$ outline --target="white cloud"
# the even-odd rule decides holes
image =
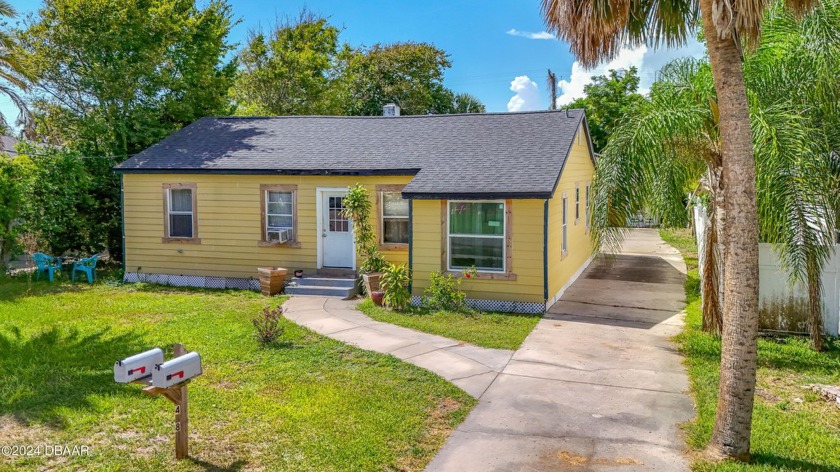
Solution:
[[[527,76],[523,75],[515,78],[511,83],[510,90],[516,93],[509,101],[507,105],[508,112],[537,110],[541,108],[540,103],[540,95],[538,85]]]
[[[548,32],[547,31],[535,32],[520,31],[512,28],[505,33],[512,36],[516,36],[523,37],[528,39],[545,40],[551,40],[556,39],[555,36]]]
[[[616,58],[608,62],[604,62],[591,69],[587,70],[577,60],[573,64],[569,80],[561,80],[558,84],[558,95],[557,102],[558,108],[567,105],[576,99],[584,96],[584,86],[592,82],[591,76],[606,75],[610,69],[628,69],[633,66],[637,67],[640,79],[639,92],[645,94],[649,92],[650,87],[655,80],[656,74],[662,67],[673,59],[689,56],[699,58],[705,54],[705,46],[692,38],[684,47],[671,49],[667,48],[649,49],[645,45],[632,49],[622,49]]]

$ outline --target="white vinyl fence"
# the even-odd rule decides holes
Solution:
[[[801,284],[791,287],[777,257],[770,244],[759,243],[759,291],[761,326],[765,329],[788,331],[806,332],[805,321],[807,317],[808,300],[806,287]],[[835,252],[824,268],[822,276],[823,292],[823,319],[825,334],[838,335],[840,331],[840,257],[835,245]],[[708,221],[705,211],[701,206],[694,206],[694,216],[701,275],[704,250],[704,234]]]

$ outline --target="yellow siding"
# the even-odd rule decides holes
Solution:
[[[281,266],[290,269],[314,270],[317,264],[316,227],[316,187],[346,187],[358,182],[368,187],[373,194],[376,185],[389,184],[406,184],[412,176],[365,177],[275,176],[129,174],[124,176],[124,196],[126,247],[126,272],[243,277],[256,277],[258,266]],[[258,247],[261,236],[260,184],[297,184],[298,238],[301,247]],[[163,183],[196,183],[199,244],[165,243],[160,239],[164,236],[163,196]],[[408,250],[400,251],[382,251],[390,262],[407,263]]]
[[[554,297],[570,280],[592,254],[592,244],[586,228],[585,214],[585,186],[591,184],[594,168],[585,136],[581,127],[578,133],[580,140],[576,137],[555,194],[549,201],[548,259],[549,263],[549,298]],[[561,256],[562,224],[562,199],[564,192],[567,197],[568,212],[567,235],[569,248],[565,256]],[[575,186],[580,189],[580,218],[575,220]]]
[[[376,185],[407,184],[412,176],[367,177],[309,176],[274,176],[125,174],[124,181],[126,272],[243,277],[255,277],[257,266],[275,266],[312,271],[317,267],[316,210],[316,187],[345,187],[360,182],[374,192]],[[585,138],[576,140],[554,196],[549,202],[548,256],[549,260],[548,297],[553,297],[591,256],[592,246],[585,228],[585,186],[591,182],[594,169]],[[462,285],[470,298],[527,302],[544,302],[543,253],[544,199],[511,200],[511,262],[515,280],[465,279]],[[412,224],[414,295],[422,295],[432,271],[442,271],[442,216],[440,200],[414,200]],[[300,247],[260,247],[261,232],[260,189],[261,184],[297,184],[297,233]],[[163,243],[163,183],[196,183],[199,244]],[[561,258],[561,201],[564,191],[568,197],[568,254]],[[389,261],[399,263],[408,262],[408,251],[382,251]],[[580,189],[580,219],[574,219],[574,199],[576,184]]]
[[[462,286],[469,298],[529,302],[543,302],[543,221],[544,200],[512,200],[511,218],[512,272],[516,274],[516,280],[486,280],[480,279],[464,280]],[[413,205],[413,260],[414,276],[413,289],[414,295],[423,295],[423,290],[429,286],[429,274],[433,271],[441,271],[446,269],[442,260],[442,230],[443,232],[441,200],[414,200]]]

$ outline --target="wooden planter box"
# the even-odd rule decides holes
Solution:
[[[372,292],[380,290],[380,280],[383,273],[371,273],[369,274],[365,274],[362,276],[367,297],[371,297]]]
[[[288,271],[284,268],[274,267],[264,267],[258,268],[261,291],[262,295],[271,296],[276,295],[282,292],[286,276]]]

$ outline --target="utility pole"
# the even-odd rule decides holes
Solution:
[[[548,68],[548,75],[547,82],[550,95],[550,99],[549,110],[557,110],[557,78],[555,74]]]

